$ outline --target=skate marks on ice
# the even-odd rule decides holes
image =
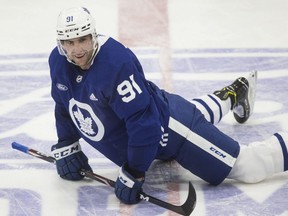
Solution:
[[[50,154],[50,147],[56,140],[54,125],[53,108],[54,104],[50,97],[50,82],[46,54],[26,55],[0,56],[0,86],[1,90],[0,101],[0,145],[0,203],[1,215],[59,215],[59,211],[64,215],[148,215],[173,215],[167,211],[147,203],[131,206],[120,204],[115,196],[112,189],[90,180],[78,182],[69,182],[61,180],[57,175],[54,166],[12,150],[10,146],[12,141],[18,141]],[[286,95],[288,91],[288,50],[267,49],[263,50],[255,49],[203,49],[199,50],[173,50],[171,61],[173,78],[172,89],[175,93],[179,93],[188,99],[197,96],[207,93],[224,86],[237,77],[254,70],[259,70],[259,76],[254,114],[245,125],[237,125],[231,115],[225,117],[219,127],[228,134],[245,143],[266,138],[275,132],[287,129],[288,115],[288,101]],[[198,202],[193,215],[226,215],[278,215],[283,216],[288,213],[287,186],[287,174],[279,175],[256,185],[247,185],[229,181],[217,187],[211,187],[183,169],[175,162],[164,163],[156,160],[147,174],[147,180],[144,186],[147,193],[158,198],[177,205],[183,202],[187,194],[187,183],[191,179],[197,191]],[[157,49],[135,50],[149,79],[161,85],[161,66],[158,61],[159,53]],[[90,159],[91,164],[95,172],[113,179],[117,177],[118,168],[101,155],[83,143],[82,147]]]

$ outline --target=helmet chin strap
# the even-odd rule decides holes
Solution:
[[[96,45],[94,49],[93,48],[93,52],[91,56],[91,57],[88,62],[90,62],[89,68],[93,63],[95,58],[97,53],[98,53],[98,44],[96,41]]]

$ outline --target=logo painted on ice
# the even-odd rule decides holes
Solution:
[[[69,102],[69,112],[72,119],[74,123],[79,130],[84,136],[93,141],[99,141],[103,138],[104,134],[105,131],[104,126],[100,120],[95,114],[92,109],[90,105],[76,101],[73,97]],[[98,130],[97,134],[94,130],[92,125],[96,124]],[[88,113],[85,117],[83,113]]]

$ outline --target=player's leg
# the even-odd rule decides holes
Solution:
[[[270,138],[261,142],[254,142],[247,146],[241,146],[240,153],[232,170],[228,177],[229,178],[237,180],[248,183],[255,183],[263,180],[277,173],[283,172],[288,170],[288,151],[287,153],[288,145],[288,132],[283,132],[281,133],[276,133]]]
[[[238,143],[223,133],[219,131],[215,132],[208,129],[207,135],[203,136],[203,134],[200,135],[192,131],[190,131],[186,141],[181,148],[175,160],[183,167],[188,170],[195,175],[209,183],[213,185],[217,185],[221,183],[226,179],[232,168],[236,160],[239,149]],[[213,136],[212,134],[217,134],[217,136]],[[211,133],[208,135],[209,131]]]
[[[215,126],[211,122],[207,121],[199,110],[179,101],[178,104],[180,104],[182,112],[187,116],[184,119],[177,111],[169,120],[169,140],[168,144],[165,148],[166,151],[173,153],[176,161],[182,166],[194,174],[213,185],[220,184],[228,175],[233,167],[240,150],[240,144],[222,132]],[[186,112],[193,112],[193,116],[190,121]]]
[[[229,110],[233,110],[234,117],[239,123],[243,123],[248,120],[251,115],[253,111],[255,98],[256,86],[257,76],[257,72],[251,72],[247,78],[241,77],[236,80],[230,85],[225,87],[220,90],[216,91],[212,94],[196,98],[191,101],[200,110],[207,120],[216,125],[229,111]]]
[[[207,121],[211,122],[212,124],[216,124],[220,122],[225,115],[230,111],[231,104],[231,100],[222,100],[214,94],[209,94],[207,95],[201,96],[193,99],[191,102],[192,103],[196,106],[198,110],[200,110],[202,114],[203,114]]]

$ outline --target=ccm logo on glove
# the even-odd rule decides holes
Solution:
[[[123,173],[123,169],[120,169],[119,172],[119,180],[126,186],[130,188],[134,188],[133,187],[135,183],[134,180],[133,180],[128,177],[127,178],[127,174]]]
[[[67,146],[57,149],[53,150],[54,158],[55,156],[56,160],[58,160],[66,157],[73,154],[81,151],[81,145],[80,147],[79,142],[76,142],[71,145]]]

